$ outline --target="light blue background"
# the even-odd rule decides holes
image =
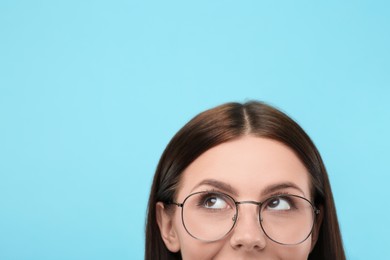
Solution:
[[[389,210],[390,56],[390,5],[387,1],[92,1],[0,1],[0,260],[38,259],[142,259],[144,254],[144,223],[148,193],[156,165],[165,146],[178,129],[198,112],[227,101],[263,100],[285,111],[300,123],[318,146],[329,171],[348,259],[383,259],[388,257]]]

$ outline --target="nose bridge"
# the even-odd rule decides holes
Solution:
[[[247,218],[253,219],[253,216],[256,216],[256,221],[259,225],[258,220],[259,222],[259,210],[261,206],[261,203],[259,202],[253,201],[247,200],[249,201],[244,201],[236,202],[236,203],[238,210],[238,219],[249,219]],[[246,207],[244,207],[244,203],[245,204],[251,204],[256,207],[248,207],[249,205]],[[249,209],[245,209],[245,208],[247,208]],[[249,210],[250,212],[247,211]]]
[[[261,205],[261,203],[254,201],[241,201],[236,203],[238,211],[238,216],[236,216],[236,225],[231,238],[232,246],[237,249],[241,248],[248,251],[251,250],[259,250],[263,248],[266,243],[265,238],[260,225],[259,218],[259,208]],[[247,203],[249,205],[243,205]]]

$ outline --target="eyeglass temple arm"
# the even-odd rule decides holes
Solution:
[[[179,207],[183,207],[184,204],[182,203],[172,202],[168,202],[165,204],[170,205],[175,205]]]

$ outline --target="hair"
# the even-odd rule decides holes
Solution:
[[[284,113],[264,103],[256,101],[252,101],[244,103],[227,103],[205,111],[196,116],[185,125],[171,140],[164,151],[158,164],[154,177],[149,198],[146,225],[145,260],[172,260],[181,259],[180,252],[174,253],[169,251],[162,240],[160,231],[156,219],[156,203],[173,201],[183,172],[189,165],[203,153],[211,148],[223,143],[248,135],[273,139],[286,145],[295,152],[309,172],[312,189],[312,198],[315,205],[320,208],[323,218],[318,235],[318,239],[308,258],[310,260],[346,260],[331,188],[326,169],[320,155],[313,142],[300,126]]]

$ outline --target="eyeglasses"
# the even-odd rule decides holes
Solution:
[[[188,234],[196,239],[207,242],[211,242],[219,240],[225,237],[235,226],[238,218],[238,206],[242,204],[253,204],[258,206],[259,210],[259,223],[266,236],[274,242],[284,245],[295,245],[303,242],[311,235],[315,221],[315,217],[319,212],[310,201],[303,197],[287,194],[273,196],[268,198],[261,202],[251,201],[243,201],[237,202],[229,195],[219,192],[202,191],[191,194],[184,199],[183,203],[172,202],[168,204],[173,204],[181,208],[182,223]]]

